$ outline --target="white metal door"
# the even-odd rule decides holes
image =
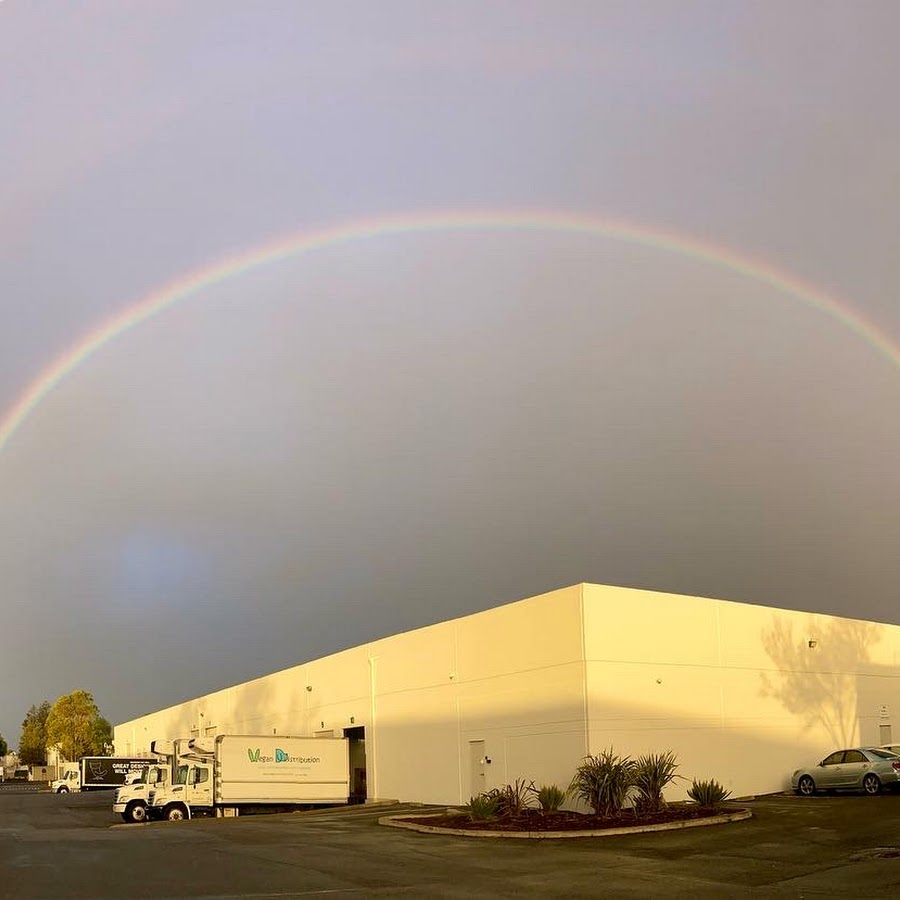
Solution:
[[[486,772],[485,749],[485,741],[469,741],[469,750],[471,781],[471,796],[475,796],[483,792],[486,788]]]

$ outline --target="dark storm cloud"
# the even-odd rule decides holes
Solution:
[[[12,742],[27,705],[81,686],[93,690],[106,716],[116,720],[363,641],[585,579],[896,621],[900,370],[832,318],[756,282],[651,248],[546,232],[380,237],[289,261],[219,285],[109,344],[48,397],[0,455],[0,552],[5,612],[0,639],[0,731]],[[887,5],[602,4],[379,4],[375,13],[271,3],[265,10],[219,2],[183,5],[86,3],[47,13],[25,3],[0,5],[0,54],[5,61],[0,181],[0,400],[7,408],[48,361],[110,315],[182,272],[281,234],[400,209],[559,207],[658,223],[763,257],[835,293],[895,337],[900,134],[893,110],[895,10]]]

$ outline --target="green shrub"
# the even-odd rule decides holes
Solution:
[[[464,809],[468,814],[471,820],[476,821],[482,821],[497,818],[499,802],[498,798],[489,792],[471,797],[469,803],[465,805]]]
[[[568,792],[553,784],[549,785],[543,785],[535,791],[542,813],[554,812],[559,810],[566,798]]]
[[[536,792],[533,781],[528,782],[523,779],[518,779],[514,782],[492,790],[486,793],[497,801],[497,815],[501,817],[509,817],[519,815],[532,806],[532,802]]]
[[[611,815],[619,812],[624,805],[634,780],[635,762],[629,757],[618,757],[610,747],[595,756],[587,755],[577,769],[569,789],[570,793],[591,807],[597,815]]]
[[[636,790],[634,801],[635,813],[639,815],[659,812],[667,805],[663,796],[664,789],[677,777],[676,772],[677,767],[676,756],[672,750],[657,754],[653,753],[641,756],[635,762],[633,773],[633,786]]]
[[[731,791],[726,789],[714,779],[699,781],[694,779],[688,791],[688,796],[702,807],[715,809],[731,795]]]

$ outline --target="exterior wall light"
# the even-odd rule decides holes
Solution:
[[[305,689],[306,689],[307,692],[311,692],[313,689],[311,685],[307,684]]]

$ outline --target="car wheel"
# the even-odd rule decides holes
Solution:
[[[799,779],[798,783],[797,792],[803,796],[812,796],[816,790],[815,783],[811,776],[805,775]]]
[[[165,818],[169,821],[180,821],[186,819],[184,808],[177,804],[173,804],[166,809],[165,814]]]
[[[881,782],[877,775],[870,772],[863,778],[863,788],[866,794],[871,795],[876,795],[880,793],[881,789]]]
[[[144,822],[147,817],[147,810],[145,804],[138,802],[134,802],[127,805],[124,817],[127,822],[138,823]]]

